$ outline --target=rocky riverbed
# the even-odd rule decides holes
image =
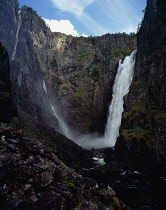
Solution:
[[[164,210],[166,206],[165,194],[166,184],[166,179],[163,177],[151,176],[147,174],[142,173],[133,169],[128,168],[119,164],[116,158],[116,154],[114,148],[104,148],[106,149],[91,150],[94,162],[94,167],[86,169],[82,169],[80,172],[84,177],[88,177],[92,178],[96,180],[99,186],[106,189],[109,186],[116,192],[118,197],[129,207],[134,210],[144,209],[151,210]]]

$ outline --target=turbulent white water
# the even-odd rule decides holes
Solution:
[[[59,115],[55,108],[51,103],[49,100],[48,95],[47,89],[46,86],[44,79],[43,82],[43,88],[45,92],[48,99],[48,102],[52,111],[53,115],[54,116],[55,116],[59,123],[59,126],[62,133],[63,134],[68,138],[72,139],[72,137],[71,133],[69,129],[62,119]]]
[[[18,36],[20,28],[22,23],[21,14],[21,10],[19,10],[18,15],[18,23],[16,35],[14,49],[12,54],[12,58],[11,60],[12,62],[15,58],[16,52],[18,41]]]
[[[113,88],[112,100],[111,104],[109,108],[109,113],[105,132],[104,137],[98,137],[90,135],[86,135],[82,136],[78,139],[77,144],[88,149],[94,148],[98,148],[113,147],[119,134],[119,128],[121,124],[121,121],[123,109],[123,97],[129,92],[129,88],[131,84],[133,76],[134,71],[135,59],[136,51],[137,50],[133,51],[131,55],[126,57],[123,62],[120,59],[118,69]]]

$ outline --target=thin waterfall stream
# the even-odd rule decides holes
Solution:
[[[18,13],[18,23],[16,35],[15,41],[14,48],[12,55],[12,58],[11,60],[12,62],[15,58],[17,48],[18,40],[19,31],[22,23],[21,14],[21,10],[19,10]]]
[[[59,123],[59,126],[62,133],[63,134],[68,138],[72,139],[69,129],[65,123],[59,115],[55,108],[51,103],[49,99],[47,90],[45,81],[43,79],[43,88],[45,92],[48,99],[48,100],[51,110],[53,114],[53,116],[55,116]]]

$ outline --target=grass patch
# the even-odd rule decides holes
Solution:
[[[6,87],[6,85],[1,79],[0,81],[0,89],[2,89]]]
[[[97,82],[99,80],[100,74],[100,73],[104,71],[104,65],[101,63],[93,63],[95,64],[91,64],[87,69],[88,71],[92,71],[92,73],[90,75],[91,79],[95,82]]]
[[[75,188],[75,185],[73,181],[69,180],[65,180],[64,182],[63,180],[63,184],[70,186]]]
[[[8,92],[0,92],[0,100],[3,102],[5,102],[9,100],[11,96]]]
[[[78,91],[73,93],[73,96],[81,96],[85,93],[87,93],[87,91],[82,90],[84,91]]]
[[[72,61],[73,63],[78,64],[87,60],[92,57],[93,57],[93,56],[95,52],[92,50],[87,51],[83,50],[79,52],[78,53],[78,54],[75,60]]]
[[[145,81],[135,81],[137,82],[132,82],[131,87],[131,88],[138,89],[147,84],[147,82]]]
[[[35,140],[38,142],[43,143],[45,142],[43,140],[38,138],[37,134],[35,133],[36,132],[30,129],[25,129],[24,132],[24,136]]]
[[[16,117],[12,118],[12,119],[9,123],[9,127],[14,128],[20,128],[20,123],[18,118]]]
[[[151,134],[151,131],[150,130],[146,130],[138,126],[137,125],[135,129],[126,129],[122,130],[122,133],[121,133],[123,137],[127,140],[131,139],[132,138],[138,139],[142,138],[142,139]]]
[[[133,50],[132,49],[124,48],[115,48],[114,50],[110,51],[110,53],[106,58],[107,63],[111,58],[116,56],[120,54],[121,54],[125,56],[130,55]]]

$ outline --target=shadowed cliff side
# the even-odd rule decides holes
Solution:
[[[12,100],[11,86],[10,79],[10,70],[9,59],[8,54],[6,50],[2,45],[0,41],[0,121],[6,122],[8,123],[16,113]]]
[[[117,141],[116,146],[116,150],[119,156],[119,160],[129,166],[154,174],[166,174],[166,129],[165,125],[166,119],[166,56],[166,2],[162,0],[148,0],[144,19],[142,22],[140,30],[138,34],[138,42],[137,47],[138,49],[136,63],[134,78],[130,91],[125,100],[125,110],[123,117],[120,136]]]

